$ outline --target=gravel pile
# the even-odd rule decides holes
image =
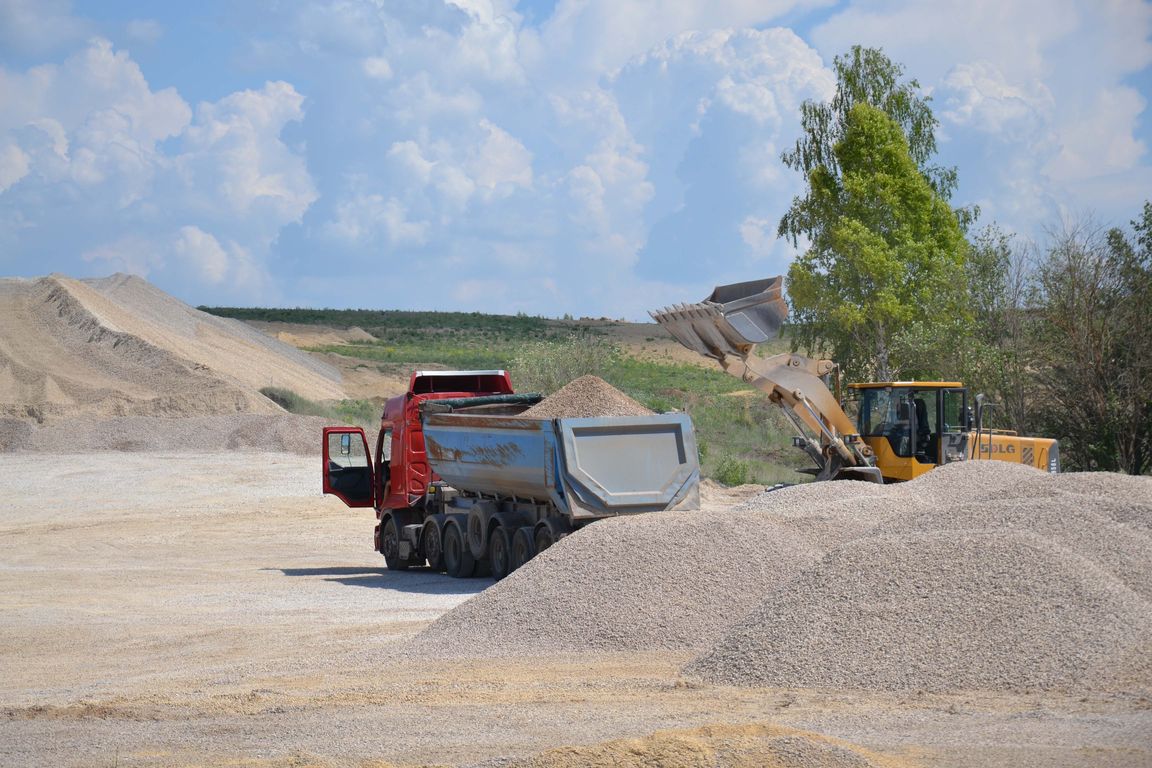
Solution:
[[[176,418],[160,418],[136,416],[107,419],[77,419],[61,424],[38,425],[26,420],[0,417],[0,452],[30,452],[65,453],[115,451],[168,453],[230,451],[283,452],[305,455],[320,455],[322,427],[330,425],[326,418],[283,414],[237,414],[228,416],[207,416]]]
[[[1040,537],[1021,533],[949,533],[868,537],[832,552],[820,564],[776,590],[712,649],[685,668],[688,675],[732,685],[903,690],[1098,688],[1115,682],[1108,662],[1141,645],[1152,630],[1149,604],[1095,564]]]
[[[834,551],[798,578],[779,587],[711,649],[687,667],[685,674],[727,684],[940,691],[958,689],[1094,689],[1152,684],[1152,578],[1147,571],[1152,558],[1148,496],[1152,491],[1152,479],[1103,474],[1051,476],[1025,467],[998,462],[974,462],[943,467],[915,482],[890,488],[897,510],[872,532]]]
[[[442,617],[417,638],[417,647],[460,656],[527,655],[580,650],[696,649],[704,652],[686,668],[686,674],[722,684],[903,690],[1004,689],[1093,689],[1152,685],[1152,528],[1152,479],[1099,474],[1055,476],[998,461],[948,465],[910,484],[883,486],[850,482],[801,485],[759,495],[738,508],[649,515],[598,522],[565,539],[498,584]]]
[[[524,417],[545,419],[558,418],[586,418],[612,416],[651,416],[653,412],[598,377],[587,375],[574,380],[520,415]]]
[[[826,546],[857,536],[862,524],[820,511],[806,517],[801,509],[790,508],[788,516],[770,513],[759,502],[740,509],[647,514],[601,520],[568,536],[501,581],[454,609],[424,630],[415,640],[415,648],[452,656],[516,656],[587,650],[703,649],[760,602],[764,594],[820,560]],[[849,483],[820,488],[829,498],[850,496]]]

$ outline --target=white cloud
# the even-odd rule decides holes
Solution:
[[[16,53],[32,55],[42,55],[82,38],[88,31],[89,25],[71,14],[71,3],[67,0],[0,0],[0,49]]]
[[[479,186],[496,192],[501,187],[516,186],[526,188],[531,187],[533,178],[531,153],[516,139],[496,125],[486,119],[481,119],[479,127],[485,135],[473,153],[468,163],[473,181]]]
[[[560,0],[551,16],[538,33],[530,31],[522,37],[525,56],[532,66],[546,68],[559,80],[575,77],[594,78],[613,72],[635,57],[660,45],[666,40],[683,32],[763,25],[785,14],[832,4],[831,0],[719,0],[714,2],[640,3],[618,2],[611,0]]]
[[[125,32],[128,37],[132,41],[150,45],[159,41],[164,36],[164,27],[158,22],[151,19],[133,19],[126,24]]]
[[[194,226],[189,225],[180,228],[176,235],[172,250],[173,256],[190,268],[202,281],[215,285],[222,283],[229,272],[230,260],[229,256],[215,237]]]
[[[326,224],[324,228],[327,234],[350,245],[371,246],[382,235],[391,247],[404,247],[421,245],[427,240],[428,222],[411,220],[403,203],[395,198],[387,198],[379,194],[368,193],[356,195],[341,201],[337,206],[334,219]]]
[[[229,290],[263,291],[270,285],[260,264],[284,225],[299,220],[317,195],[303,157],[285,144],[280,135],[286,125],[303,118],[303,98],[286,82],[267,83],[262,89],[234,93],[192,110],[172,87],[154,92],[131,57],[104,39],[95,39],[60,63],[37,66],[23,72],[0,71],[0,93],[7,94],[0,118],[0,208],[6,222],[17,224],[13,245],[51,253],[81,253],[84,263],[164,278],[187,279],[203,285],[218,285],[227,276]]]
[[[122,272],[147,277],[165,266],[164,249],[151,239],[137,234],[130,234],[118,238],[112,242],[103,244],[85,251],[80,255],[83,262],[98,264],[103,272]]]
[[[935,95],[937,115],[942,118],[943,154],[959,166],[961,202],[980,202],[984,218],[1008,222],[1034,237],[1071,198],[1086,202],[1108,220],[1122,220],[1138,207],[1136,199],[1117,204],[1110,196],[1084,197],[1083,190],[1116,184],[1131,188],[1123,179],[1152,173],[1145,144],[1138,138],[1148,102],[1127,80],[1152,63],[1152,5],[1136,0],[1086,4],[1071,0],[1030,0],[1008,4],[992,0],[950,0],[929,4],[899,0],[876,3],[851,2],[812,34],[826,56],[844,52],[854,43],[881,47]]]
[[[373,79],[382,80],[392,79],[393,73],[391,66],[386,58],[381,56],[373,56],[363,59],[362,63],[362,67],[364,74]]]
[[[19,147],[9,144],[0,149],[0,193],[2,193],[27,175],[30,167],[30,158]]]
[[[215,206],[224,205],[234,214],[260,213],[270,217],[279,225],[298,220],[316,199],[317,194],[303,158],[288,147],[279,137],[286,124],[303,118],[303,97],[287,82],[269,82],[259,91],[250,90],[234,93],[215,103],[204,103],[198,106],[195,120],[182,137],[183,151],[175,163],[190,192],[198,198],[200,205]]]

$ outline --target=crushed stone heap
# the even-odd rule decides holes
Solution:
[[[652,415],[652,411],[595,375],[586,375],[572,381],[520,415],[524,417],[545,419],[560,418],[585,418],[615,416],[615,417]]]
[[[563,540],[502,581],[442,617],[415,639],[414,646],[451,656],[543,655],[556,652],[691,649],[700,653],[684,674],[718,684],[882,690],[1146,690],[1152,683],[1152,576],[1152,479],[1100,473],[1053,475],[999,461],[950,464],[908,484],[881,486],[846,481],[795,486],[757,496],[736,507],[601,520]]]

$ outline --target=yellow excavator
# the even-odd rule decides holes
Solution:
[[[803,469],[819,480],[852,479],[881,483],[911,480],[942,464],[970,460],[997,460],[1023,464],[1059,473],[1059,445],[1056,439],[1020,436],[1010,431],[988,429],[983,422],[992,404],[979,394],[970,400],[967,387],[956,381],[902,381],[848,384],[847,388],[856,406],[855,420],[845,411],[839,369],[835,362],[786,353],[763,358],[753,355],[756,345],[776,338],[789,310],[782,296],[783,278],[778,277],[719,286],[703,302],[671,306],[649,314],[684,346],[718,362],[726,372],[766,392],[795,426],[798,434],[792,441],[814,460],[816,467]]]

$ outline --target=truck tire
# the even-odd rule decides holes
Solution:
[[[517,529],[512,539],[512,566],[513,570],[520,568],[536,554],[535,542],[533,529],[530,527],[522,527]]]
[[[467,544],[473,557],[478,560],[487,556],[486,525],[486,518],[478,504],[469,511],[467,519]]]
[[[488,546],[491,576],[497,581],[501,580],[513,570],[511,544],[508,536],[506,527],[499,525],[492,530]]]
[[[443,535],[440,527],[436,520],[429,518],[424,524],[421,534],[421,550],[428,562],[429,568],[436,572],[444,570]]]
[[[554,544],[555,540],[553,532],[548,526],[542,525],[536,531],[534,539],[535,543],[535,549],[538,554]]]
[[[466,578],[471,576],[475,569],[475,561],[459,528],[455,523],[450,523],[445,527],[443,539],[443,556],[445,569],[448,575],[457,578]]]
[[[385,559],[388,570],[400,571],[408,569],[410,564],[408,560],[399,557],[399,536],[395,518],[390,516],[385,524],[381,533],[380,550]]]

